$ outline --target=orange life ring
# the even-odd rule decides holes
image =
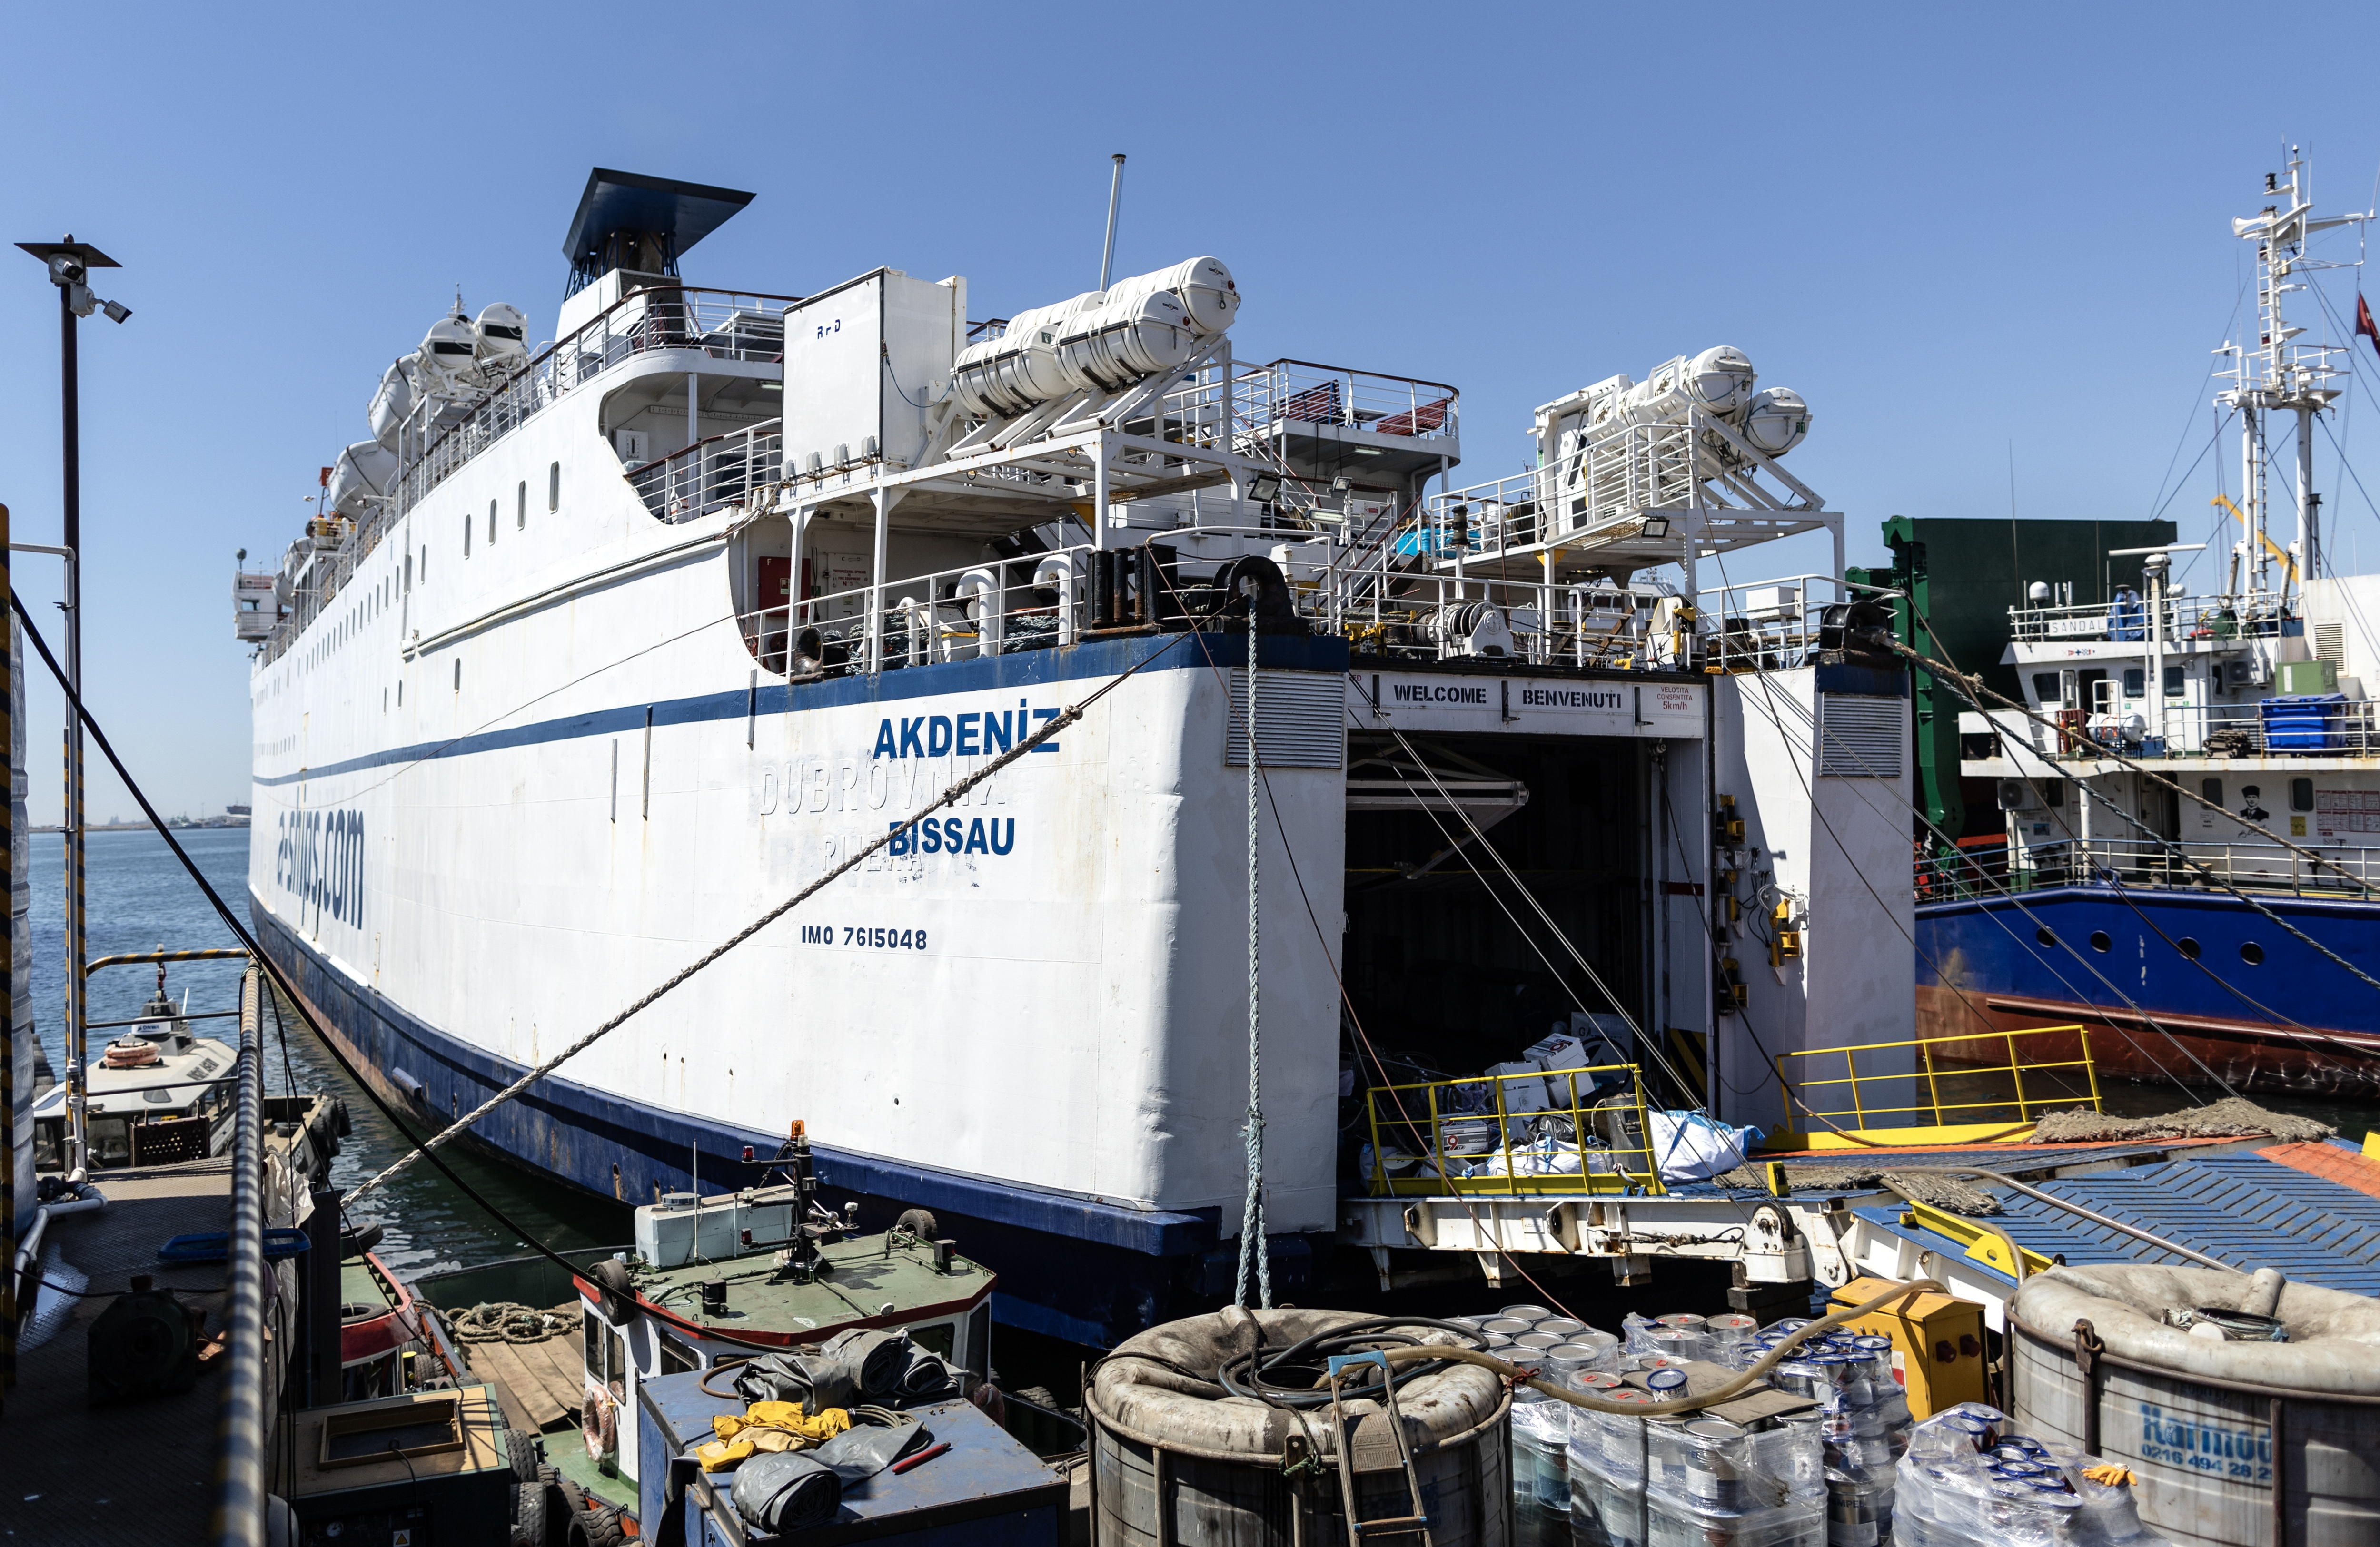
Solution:
[[[591,1389],[587,1392],[582,1407],[581,1421],[582,1436],[589,1458],[600,1463],[605,1456],[617,1453],[617,1408],[610,1397],[602,1392]]]
[[[112,1069],[126,1069],[142,1067],[157,1062],[159,1057],[155,1044],[142,1038],[128,1037],[108,1044],[103,1057],[103,1066]]]

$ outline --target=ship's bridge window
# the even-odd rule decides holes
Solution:
[[[2041,706],[2053,707],[2061,704],[2059,676],[2057,671],[2034,672],[2033,679],[2034,696]]]
[[[2122,683],[2123,696],[2128,699],[2140,698],[2145,695],[2145,668],[2128,668],[2123,671]]]
[[[2179,664],[2163,668],[2163,693],[2167,698],[2179,698],[2184,696],[2186,692],[2186,668]]]

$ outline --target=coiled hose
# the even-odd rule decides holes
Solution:
[[[1419,1337],[1390,1329],[1429,1327],[1454,1333],[1475,1347],[1462,1351],[1477,1352],[1485,1341],[1472,1329],[1451,1322],[1428,1318],[1391,1316],[1367,1319],[1318,1333],[1274,1352],[1258,1348],[1227,1357],[1212,1378],[1235,1396],[1251,1397],[1285,1409],[1327,1408],[1332,1398],[1327,1385],[1327,1361],[1333,1356],[1395,1349],[1408,1353],[1410,1368],[1386,1372],[1372,1365],[1355,1372],[1341,1387],[1343,1397],[1377,1394],[1381,1379],[1392,1378],[1397,1388],[1445,1367],[1446,1358],[1458,1345],[1423,1343]]]
[[[1532,1371],[1475,1349],[1442,1345],[1405,1346],[1383,1350],[1391,1366],[1429,1360],[1434,1368],[1455,1362],[1475,1364],[1512,1383],[1587,1410],[1640,1418],[1647,1418],[1696,1411],[1735,1396],[1761,1380],[1779,1364],[1788,1360],[1804,1340],[1893,1303],[1923,1292],[1949,1293],[1938,1280],[1925,1278],[1899,1283],[1864,1303],[1828,1314],[1791,1333],[1755,1365],[1711,1391],[1696,1396],[1649,1403],[1621,1404],[1539,1380]]]

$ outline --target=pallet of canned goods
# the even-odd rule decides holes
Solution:
[[[1828,1502],[1828,1547],[1881,1547],[1891,1541],[1897,1462],[1907,1446],[1912,1415],[1892,1363],[1892,1344],[1888,1337],[1834,1332],[1808,1340],[1792,1350],[1793,1357],[1770,1370],[1768,1380],[1779,1388],[1810,1397],[1819,1408]],[[1788,1318],[1739,1344],[1734,1367],[1747,1369],[1807,1321]]]
[[[2168,1539],[2142,1526],[2137,1515],[2129,1470],[2070,1445],[2046,1443],[2012,1432],[2005,1414],[1982,1403],[1963,1403],[1916,1425],[1899,1464],[1895,1536],[1900,1547],[2170,1547]]]
[[[1570,1547],[1571,1489],[1566,1461],[1572,1411],[1568,1406],[1525,1387],[1514,1391],[1510,1450],[1513,1497],[1513,1547]],[[1455,1323],[1476,1330],[1493,1354],[1536,1369],[1548,1381],[1570,1385],[1581,1374],[1603,1374],[1615,1384],[1620,1339],[1541,1306],[1515,1305],[1486,1316],[1453,1318]]]

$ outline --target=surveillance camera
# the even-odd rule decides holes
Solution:
[[[86,277],[86,269],[82,262],[70,252],[55,252],[49,257],[48,264],[53,283],[62,286],[81,284]]]
[[[67,300],[70,310],[78,317],[88,317],[97,308],[99,302],[88,286],[79,282],[67,284]]]
[[[112,300],[100,302],[103,309],[110,320],[118,324],[125,322],[132,313],[130,308]]]

